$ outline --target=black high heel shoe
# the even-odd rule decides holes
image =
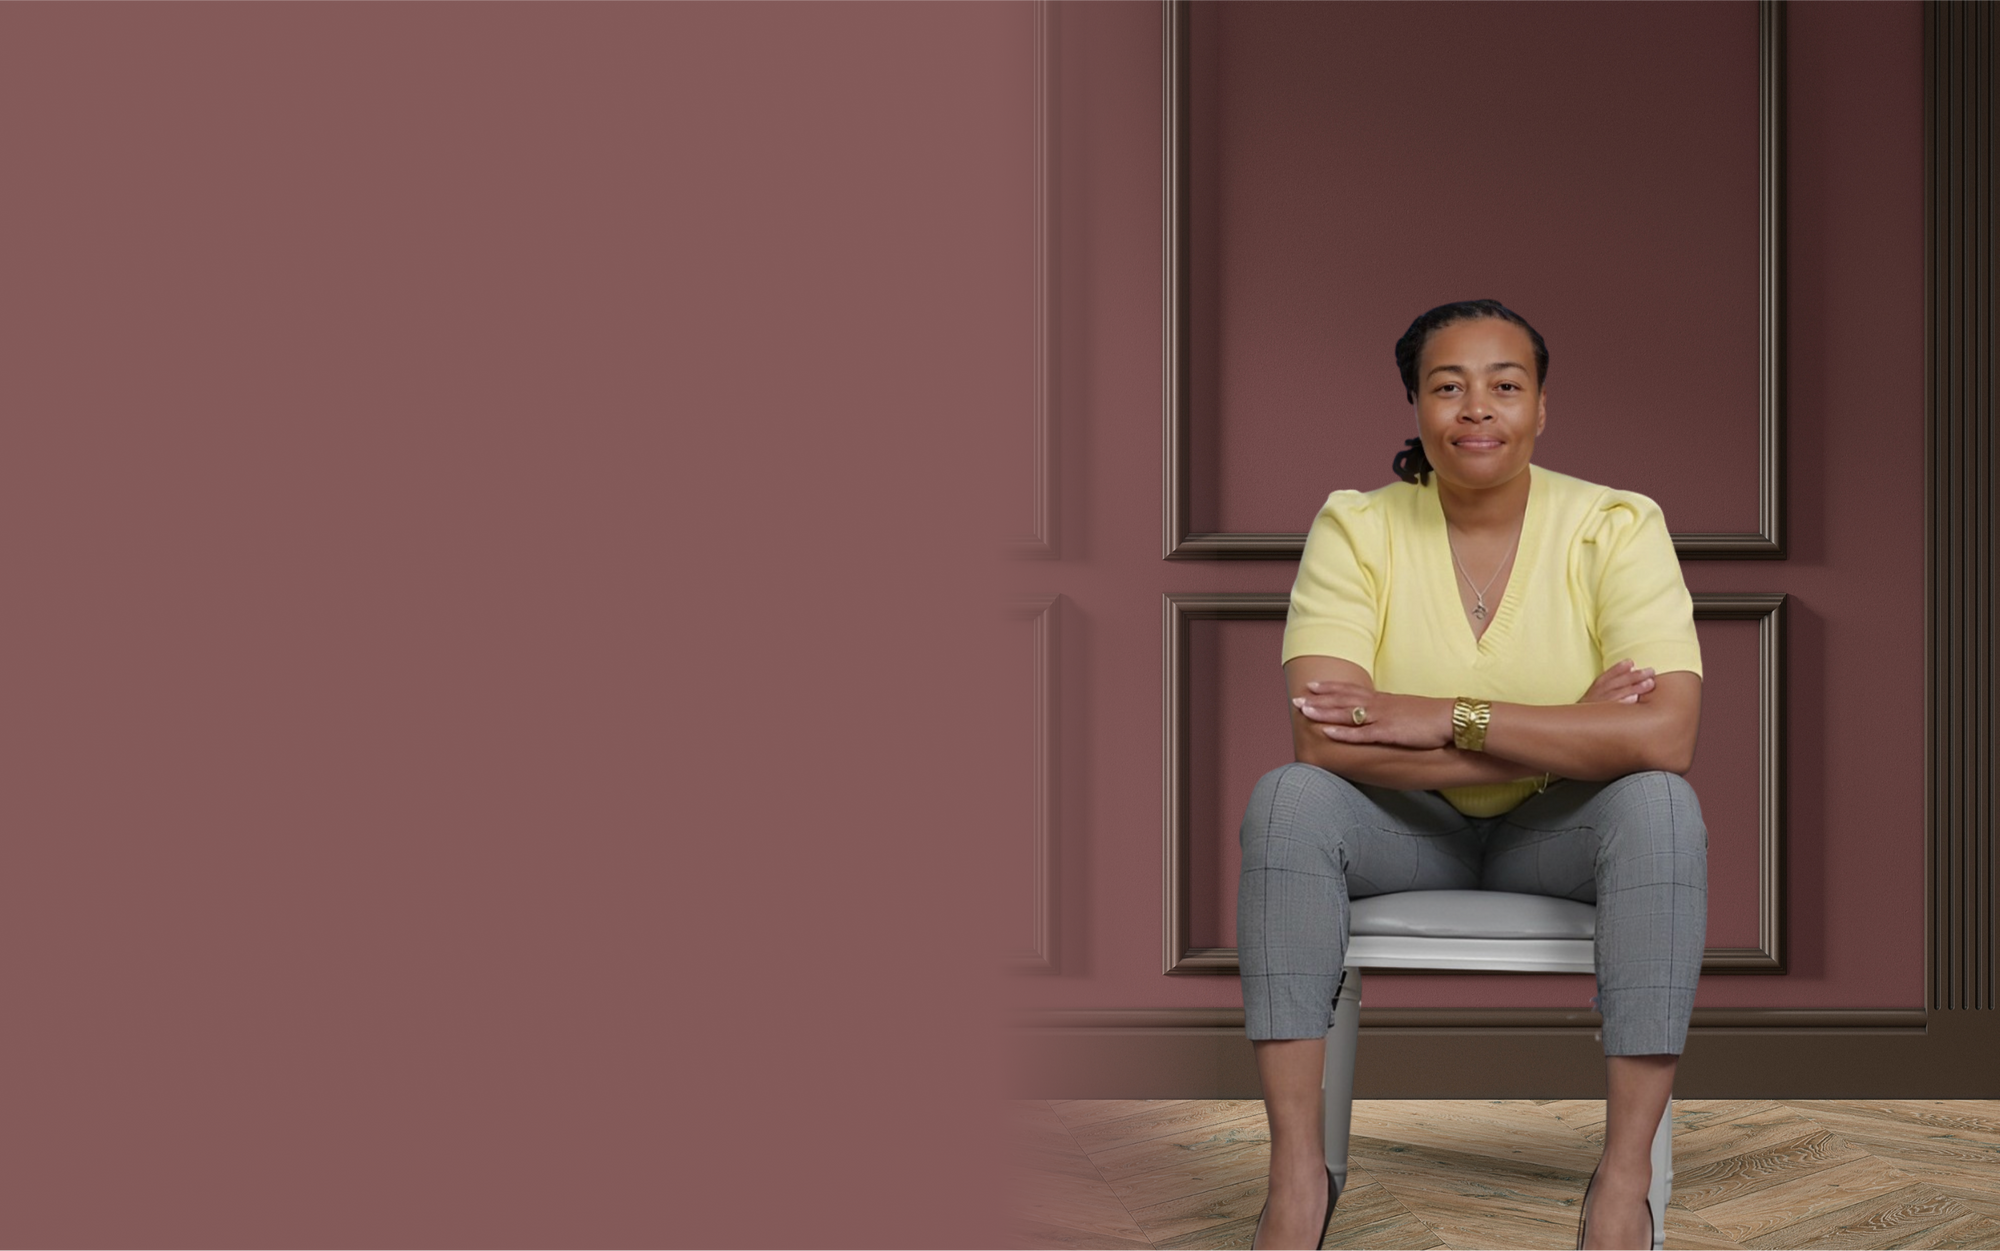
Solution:
[[[1579,1226],[1575,1251],[1584,1251],[1586,1239],[1587,1207],[1589,1194],[1598,1170],[1594,1168],[1579,1209]],[[1654,1222],[1650,1193],[1646,1198],[1646,1202],[1649,1220],[1648,1225],[1648,1246],[1652,1245]]]
[[[1321,1233],[1314,1243],[1316,1248],[1324,1242],[1339,1195],[1339,1189],[1329,1164],[1326,1169],[1327,1173],[1327,1209]],[[1253,1235],[1252,1247],[1254,1251],[1260,1238],[1263,1220],[1268,1210],[1268,1197],[1260,1213]]]

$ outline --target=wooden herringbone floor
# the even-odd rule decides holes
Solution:
[[[1667,1246],[1679,1248],[2000,1248],[2000,1101],[1682,1101],[1676,1103],[1674,1199],[1667,1218]],[[1268,1135],[1260,1101],[1104,1101],[1017,1102],[1017,1246],[1035,1248],[1247,1248],[1265,1193]],[[1348,1183],[1324,1245],[1330,1248],[1560,1248],[1574,1245],[1577,1201],[1602,1146],[1603,1106],[1599,1101],[1356,1101]]]

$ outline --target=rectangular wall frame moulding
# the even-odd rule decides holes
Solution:
[[[1037,560],[1059,557],[1057,502],[1055,392],[1057,339],[1057,170],[1056,115],[1057,53],[1055,0],[1034,0],[1034,165],[1033,174],[1034,262],[1033,330],[1034,370],[1029,435],[1032,440],[1029,529],[1011,538],[1007,544],[1013,555]]]
[[[1194,620],[1285,620],[1289,596],[1284,593],[1169,593],[1164,596],[1163,822],[1163,972],[1169,975],[1210,973],[1236,976],[1239,970],[1236,947],[1196,947],[1191,944],[1192,841],[1189,815],[1190,721],[1188,707],[1188,623]],[[1784,972],[1785,964],[1785,595],[1772,593],[1694,594],[1696,620],[1754,620],[1759,623],[1758,828],[1758,941],[1755,947],[1710,947],[1704,956],[1703,972]]]
[[[1163,554],[1166,559],[1298,559],[1305,545],[1304,533],[1192,532],[1190,475],[1191,371],[1189,1],[1164,0],[1164,255]],[[1675,549],[1683,559],[1781,559],[1785,556],[1784,227],[1785,10],[1783,0],[1758,0],[1759,58],[1759,471],[1758,526],[1755,532],[1674,534]]]
[[[1009,967],[1024,972],[1053,972],[1056,968],[1055,890],[1058,744],[1059,638],[1058,628],[1059,594],[1018,597],[1009,604],[1009,617],[1028,622],[1032,632],[1032,810],[1033,816],[1029,839],[1032,862],[1032,894],[1027,906],[1030,919],[1028,942],[1008,958]]]

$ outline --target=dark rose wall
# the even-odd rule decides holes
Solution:
[[[1921,10],[1913,3],[1791,7],[1788,45],[1789,555],[1785,561],[1687,561],[1694,591],[1781,591],[1790,595],[1789,973],[1706,977],[1698,1001],[1706,1007],[1905,1008],[1923,1003],[1923,363]],[[1161,561],[1160,11],[1144,6],[1073,6],[1062,10],[1062,562],[1017,573],[1022,585],[1063,594],[1065,686],[1059,974],[1023,984],[1020,1001],[1045,1008],[1228,1008],[1241,1004],[1235,978],[1161,975],[1161,597],[1164,592],[1288,590],[1294,566],[1283,561]],[[1217,870],[1197,883],[1194,943],[1233,944],[1232,855],[1242,796],[1262,771],[1286,758],[1275,625],[1198,622],[1192,635],[1191,696],[1195,703],[1197,857]],[[1702,627],[1717,679],[1700,770],[1705,791],[1737,805],[1753,788],[1754,626],[1721,621]],[[1582,1006],[1588,980],[1374,975],[1367,985],[1372,1006]],[[1243,514],[1195,517],[1195,526],[1302,530],[1326,489],[1385,481],[1393,439],[1356,452],[1367,482],[1324,481],[1290,520],[1258,511],[1299,466],[1278,455],[1265,482],[1229,461],[1204,490]],[[1717,506],[1679,528],[1747,527],[1736,447],[1639,457],[1697,512],[1714,492]],[[1729,390],[1709,400],[1695,394],[1664,394],[1687,375],[1640,376],[1647,411],[1702,424],[1745,412],[1742,361],[1728,363]],[[1746,942],[1753,896],[1738,847],[1717,856],[1713,943]],[[1606,308],[1602,322],[1553,341],[1558,378],[1607,384],[1572,342],[1612,344],[1647,327],[1638,314]],[[1381,308],[1374,337],[1361,347],[1390,410],[1389,342],[1425,300]],[[1256,398],[1257,374],[1239,372],[1211,389]],[[1301,301],[1300,316],[1325,305],[1353,317],[1334,289]],[[1581,239],[1576,264],[1604,264],[1592,239]],[[1730,101],[1746,127],[1756,122],[1740,91]],[[1718,219],[1736,256],[1741,222]],[[1566,401],[1551,388],[1552,431]],[[1386,21],[1393,6],[1357,6]],[[1393,125],[1393,107],[1367,122]],[[1379,255],[1352,264],[1383,271]],[[1591,453],[1614,464],[1618,447]]]
[[[6,787],[0,788],[1,1240],[10,1245],[991,1245],[989,985],[996,933],[983,794],[1012,744],[981,734],[991,574],[978,559],[1008,522],[989,474],[1032,400],[1033,11],[1021,5],[9,6],[0,21],[0,643]]]

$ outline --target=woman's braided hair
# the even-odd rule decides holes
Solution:
[[[1535,356],[1538,386],[1545,383],[1549,357],[1543,338],[1526,320],[1496,300],[1487,299],[1449,303],[1429,309],[1414,320],[1395,344],[1396,361],[1406,392],[1406,402],[1415,403],[1416,367],[1421,350],[1433,333],[1449,324],[1494,317],[1523,327],[1530,338]],[[1407,483],[1427,484],[1431,467],[1419,437],[1406,440],[1405,449],[1394,456],[1392,467],[1398,478]]]

